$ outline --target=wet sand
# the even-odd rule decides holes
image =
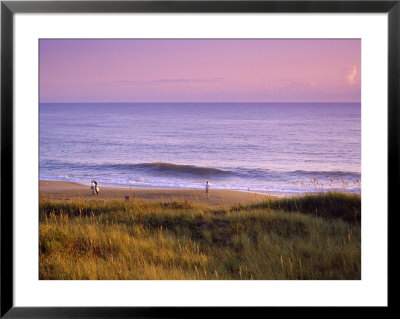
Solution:
[[[193,189],[180,189],[158,188],[133,188],[103,187],[99,184],[100,190],[99,195],[92,195],[89,184],[88,186],[76,183],[60,181],[41,180],[39,184],[40,188],[40,198],[64,200],[75,199],[79,198],[84,199],[123,199],[128,195],[130,199],[137,198],[153,201],[165,201],[174,199],[179,200],[184,200],[197,201],[212,205],[225,205],[227,206],[239,203],[247,203],[261,201],[274,196],[256,193],[228,190],[210,190],[210,199],[205,198],[205,190]]]

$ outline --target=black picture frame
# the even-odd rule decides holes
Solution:
[[[388,161],[388,224],[393,226],[393,215],[399,212],[397,201],[397,187],[399,183],[400,125],[400,0],[390,1],[371,1],[367,0],[351,1],[274,1],[1,1],[1,212],[1,309],[0,316],[7,318],[111,318],[168,318],[206,316],[211,314],[216,316],[239,315],[251,316],[258,312],[264,314],[272,312],[281,315],[282,309],[262,307],[242,308],[225,308],[157,307],[153,308],[137,307],[35,307],[32,308],[15,307],[13,300],[13,149],[13,18],[15,13],[120,13],[124,12],[201,13],[224,12],[253,13],[258,12],[283,13],[388,13]],[[391,232],[388,226],[388,262],[389,258]],[[380,308],[387,310],[392,306],[391,295],[389,294],[388,307]],[[296,308],[297,315],[301,315],[307,308]],[[334,315],[339,308],[334,308],[329,310]],[[316,308],[323,311],[326,309]]]

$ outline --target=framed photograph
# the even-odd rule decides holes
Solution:
[[[396,1],[1,1],[1,317],[185,317],[212,311],[222,315],[230,311],[281,311],[278,307],[389,307],[389,214],[397,211],[395,187],[399,180],[399,53],[400,3]]]

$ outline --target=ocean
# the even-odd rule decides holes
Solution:
[[[336,190],[361,193],[361,103],[71,103],[40,103],[40,179],[70,181],[87,184],[94,178],[101,186],[184,188],[203,188],[208,179],[212,189],[228,189],[261,192],[299,193]]]

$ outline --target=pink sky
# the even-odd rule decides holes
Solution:
[[[288,101],[303,102],[307,101],[324,102],[359,102],[361,97],[361,39],[337,40],[316,40],[312,39],[286,40],[243,39],[233,40],[149,40],[40,40],[40,102],[172,102],[177,101],[208,102],[261,102]]]

